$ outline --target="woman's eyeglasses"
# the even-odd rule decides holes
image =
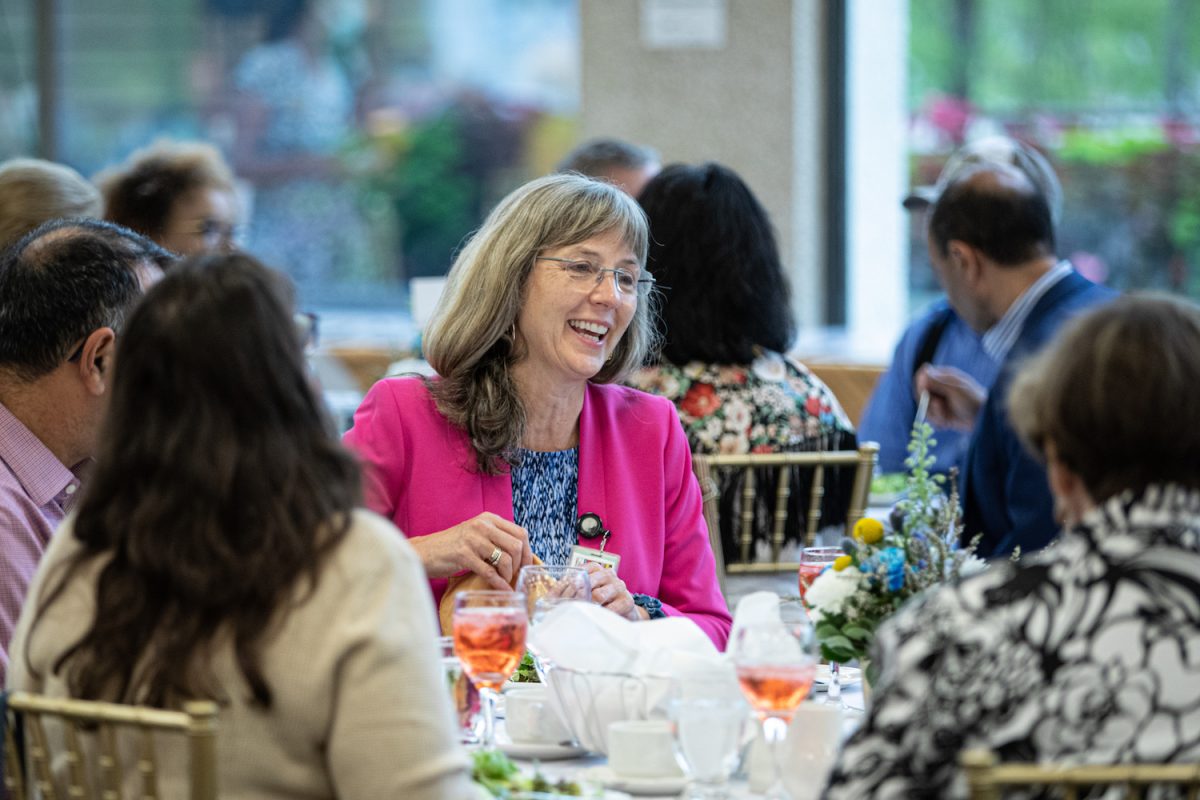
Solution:
[[[646,295],[655,284],[653,276],[648,273],[638,278],[626,270],[619,268],[605,268],[585,260],[543,256],[537,256],[536,260],[552,262],[568,276],[572,284],[589,290],[600,285],[606,273],[611,273],[619,295],[627,296]]]

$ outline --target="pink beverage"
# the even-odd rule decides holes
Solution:
[[[772,717],[790,721],[795,709],[808,695],[815,677],[816,664],[795,665],[738,666],[735,671],[744,695],[761,718]]]
[[[456,608],[453,619],[453,633],[456,652],[467,674],[476,687],[498,691],[514,672],[524,654],[527,625],[527,618],[524,608],[480,607]]]
[[[802,601],[804,600],[807,588],[825,568],[828,564],[817,562],[802,562],[799,567],[799,593]]]

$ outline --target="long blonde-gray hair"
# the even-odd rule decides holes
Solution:
[[[500,202],[456,258],[437,309],[424,337],[424,355],[442,378],[432,388],[440,412],[453,423],[467,430],[481,473],[496,474],[512,463],[525,429],[525,409],[508,369],[522,357],[515,344],[515,325],[535,258],[545,250],[573,245],[615,230],[645,268],[649,234],[646,218],[638,203],[615,186],[574,174],[557,174],[534,180],[515,190]],[[653,292],[639,298],[633,320],[602,369],[591,380],[598,383],[618,381],[641,364],[657,343],[656,300]]]

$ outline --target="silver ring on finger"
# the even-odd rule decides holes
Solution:
[[[493,567],[497,566],[503,555],[503,551],[499,547],[495,547],[488,559],[488,563]]]

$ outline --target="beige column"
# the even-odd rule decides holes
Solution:
[[[777,230],[783,261],[790,274],[797,317],[802,325],[821,325],[824,263],[825,166],[821,161],[825,4],[816,0],[581,0],[582,78],[582,136],[614,136],[658,148],[665,162],[717,160],[741,174],[766,206]]]

